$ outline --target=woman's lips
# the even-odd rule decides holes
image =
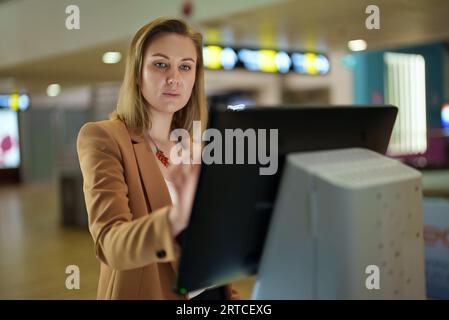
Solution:
[[[174,93],[167,92],[163,93],[164,96],[171,97],[177,97],[181,95],[178,93]]]

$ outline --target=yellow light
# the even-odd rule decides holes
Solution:
[[[276,42],[276,34],[274,26],[270,23],[265,21],[264,23],[263,21],[259,28],[259,42],[262,48],[264,47],[267,48],[272,48],[276,47],[277,43]]]
[[[316,59],[317,55],[313,53],[306,53],[305,56],[305,69],[306,69],[308,73],[313,75],[318,74],[318,70],[316,66]]]
[[[220,54],[222,50],[222,48],[218,46],[207,46],[206,49],[205,53],[206,53],[204,58],[206,67],[210,69],[221,69],[222,65],[221,63]]]
[[[205,31],[205,43],[214,44],[219,44],[221,41],[221,31],[215,28],[210,28]]]
[[[17,111],[19,108],[19,95],[17,94],[11,94],[9,100],[9,107],[13,110]]]
[[[275,61],[276,51],[272,50],[260,50],[259,53],[259,64],[261,71],[266,72],[277,72],[278,70],[277,66]]]

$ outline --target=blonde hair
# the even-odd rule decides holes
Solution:
[[[188,130],[192,138],[192,133],[193,121],[201,121],[202,130],[205,130],[207,125],[207,107],[204,86],[203,45],[201,33],[198,32],[181,19],[174,17],[160,17],[145,25],[136,33],[132,41],[127,55],[124,79],[119,94],[116,110],[109,115],[109,119],[119,119],[125,122],[128,128],[139,134],[144,134],[151,128],[149,109],[141,92],[140,85],[144,52],[147,47],[155,37],[161,33],[175,33],[189,38],[193,41],[197,55],[195,81],[190,98],[185,106],[173,115],[171,130],[181,128]]]

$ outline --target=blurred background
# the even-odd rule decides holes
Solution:
[[[131,38],[139,28],[156,17],[166,15],[184,17],[203,33],[205,42],[206,90],[210,106],[231,104],[262,105],[394,104],[400,109],[387,154],[423,171],[427,293],[429,298],[449,299],[449,1],[445,0],[238,0],[221,1],[211,0],[131,0],[126,2],[115,0],[0,0],[0,299],[95,299],[99,268],[94,253],[93,242],[87,230],[81,175],[76,152],[76,134],[85,122],[105,119],[115,106],[124,71],[124,61]],[[71,264],[80,268],[81,286],[79,290],[68,290],[65,285],[66,269]],[[250,298],[254,277],[235,282],[243,298]]]

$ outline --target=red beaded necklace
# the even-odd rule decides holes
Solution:
[[[156,152],[156,156],[161,162],[165,167],[168,167],[169,163],[169,159],[162,150],[161,150],[156,146],[157,151]]]
[[[169,159],[165,154],[158,146],[152,138],[148,135],[151,141],[152,141],[156,148],[156,156],[161,163],[166,167],[168,167],[169,163]]]

